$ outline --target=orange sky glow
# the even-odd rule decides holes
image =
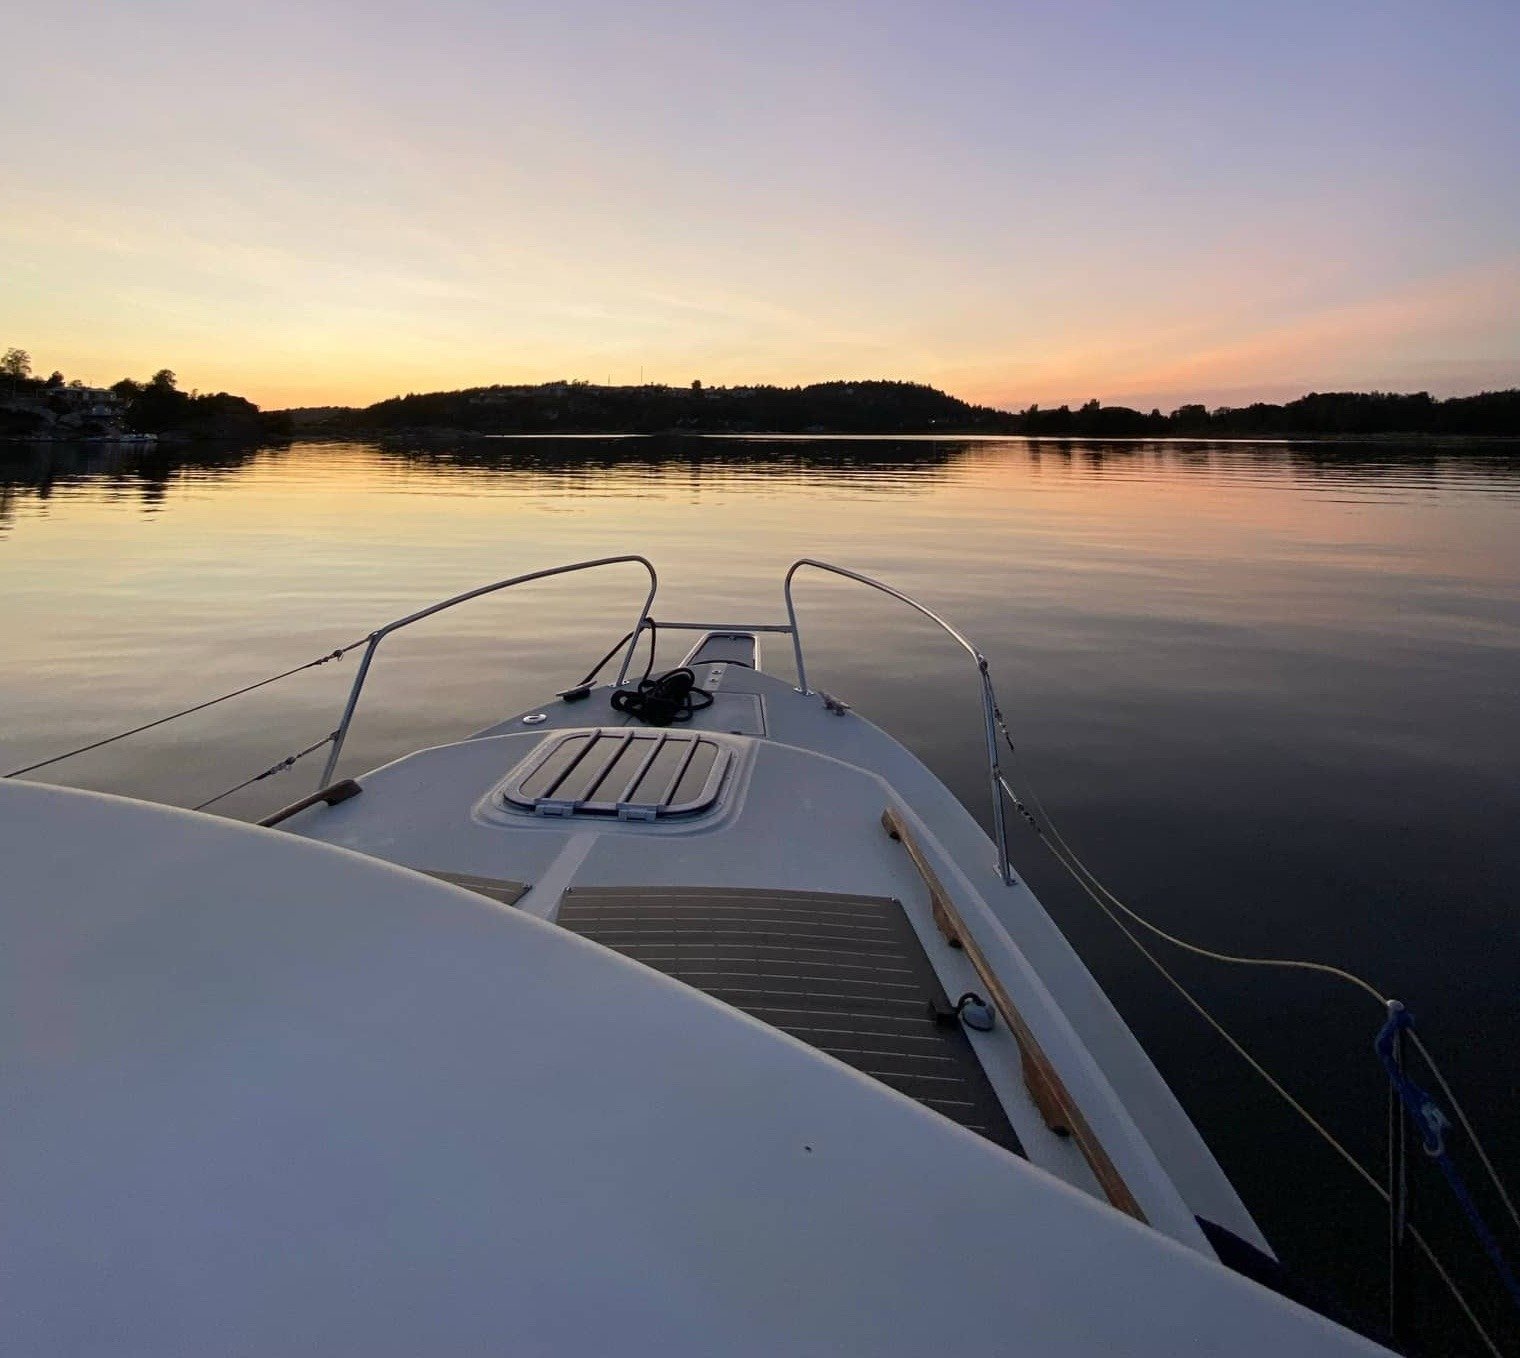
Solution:
[[[61,4],[10,20],[27,51],[68,55],[26,62],[0,98],[17,133],[0,153],[6,210],[0,218],[0,344],[27,348],[37,368],[100,383],[171,366],[187,388],[237,391],[267,406],[365,403],[407,391],[548,380],[737,384],[885,377],[928,381],[967,399],[1005,407],[1099,399],[1143,407],[1279,399],[1317,388],[1427,389],[1441,395],[1520,384],[1520,100],[1505,63],[1514,12],[1478,5],[1459,27],[1411,5],[1379,30],[1302,5],[1316,32],[1284,88],[1277,46],[1291,39],[1297,3],[1247,21],[1163,3],[1141,23],[1091,0],[1056,18],[1039,8],[884,4],[868,26],[845,5],[780,6],[760,32],[742,5],[670,6],[637,21],[612,4],[576,3],[555,14],[452,0],[428,11],[277,0],[254,11],[200,0],[149,6]]]

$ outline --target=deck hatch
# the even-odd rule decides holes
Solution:
[[[660,817],[695,814],[715,803],[733,754],[709,736],[697,732],[626,728],[604,728],[591,731],[574,731],[550,738],[509,778],[500,795],[504,803],[545,816],[610,816],[626,820],[653,820]]]
[[[658,887],[584,887],[569,889],[560,900],[557,923],[700,990],[839,1059],[1010,1150],[1022,1153],[1017,1137],[962,1027],[935,1022],[930,1003],[947,1004],[931,965],[899,901],[886,897],[728,888]]]

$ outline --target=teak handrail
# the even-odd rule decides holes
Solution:
[[[361,785],[353,779],[345,779],[325,787],[285,806],[255,823],[262,827],[273,827],[301,811],[319,803],[335,805],[360,794],[363,790]]]
[[[882,826],[892,838],[902,843],[928,890],[933,921],[950,946],[962,949],[1019,1046],[1024,1082],[1048,1129],[1073,1138],[1111,1205],[1142,1222],[1148,1221],[1141,1207],[1073,1097],[969,931],[933,867],[895,809],[888,807],[882,814]]]

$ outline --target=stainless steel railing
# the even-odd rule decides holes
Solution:
[[[381,642],[389,635],[433,615],[482,596],[540,579],[617,564],[638,563],[649,575],[649,587],[619,669],[617,684],[623,683],[658,589],[658,576],[652,563],[642,555],[628,554],[594,559],[536,571],[495,582],[457,595],[387,624],[370,633],[318,786],[322,788],[331,782],[375,654]]]
[[[804,567],[860,583],[900,602],[935,624],[974,660],[980,679],[988,773],[999,874],[1006,884],[1014,880],[1008,849],[1004,780],[998,754],[997,734],[1001,716],[986,657],[966,636],[938,614],[910,596],[872,577],[814,558],[801,558],[791,564],[784,577],[783,592],[788,620],[786,624],[730,624],[675,621],[657,622],[649,616],[658,590],[658,576],[652,563],[643,555],[625,554],[568,564],[512,577],[459,594],[382,626],[369,634],[318,788],[325,788],[332,780],[377,648],[387,636],[430,616],[482,596],[536,580],[613,565],[635,563],[645,568],[650,584],[623,654],[614,686],[622,686],[645,629],[653,624],[667,629],[784,633],[792,637],[799,692],[811,695],[793,591],[794,578]]]
[[[793,597],[793,580],[800,569],[809,568],[838,576],[872,588],[904,604],[928,619],[953,639],[974,660],[980,677],[988,767],[999,874],[1005,885],[1014,881],[1008,848],[1004,795],[1007,788],[1000,766],[997,739],[1000,711],[986,658],[974,644],[950,623],[926,606],[901,591],[863,574],[827,562],[802,557],[791,565],[785,576],[783,587],[789,630],[792,636],[799,691],[805,694],[812,692],[808,684],[802,640]]]

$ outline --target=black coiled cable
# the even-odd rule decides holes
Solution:
[[[679,722],[689,721],[695,712],[712,705],[714,695],[696,686],[694,673],[690,668],[680,667],[651,678],[647,676],[639,680],[636,688],[616,690],[610,697],[611,707],[652,725],[665,726]]]

